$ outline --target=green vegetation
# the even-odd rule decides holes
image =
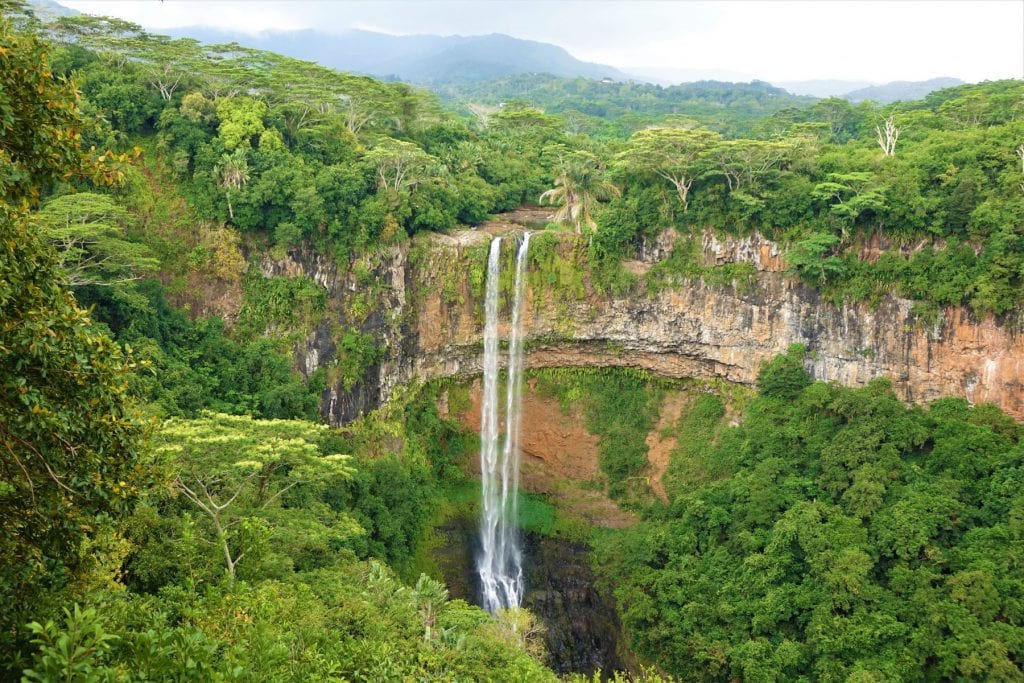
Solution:
[[[756,269],[752,263],[743,261],[712,266],[701,263],[700,245],[693,239],[677,241],[668,257],[654,265],[645,277],[649,292],[653,293],[667,287],[671,287],[678,284],[680,280],[702,278],[707,282],[715,286],[734,286],[741,292],[749,292],[756,284]]]
[[[835,300],[875,300],[888,291],[920,301],[924,310],[953,305],[969,305],[978,315],[1008,313],[1018,302],[1021,255],[1019,230],[1024,214],[1018,139],[1024,134],[1016,108],[1022,85],[1008,81],[958,87],[936,93],[920,102],[894,105],[878,112],[840,100],[824,100],[807,109],[780,112],[764,121],[764,139],[733,139],[707,144],[707,136],[677,149],[663,146],[669,159],[640,154],[654,132],[637,132],[619,156],[623,197],[611,201],[600,225],[618,233],[622,244],[641,236],[653,236],[668,223],[691,235],[709,226],[727,234],[744,235],[754,230],[790,245],[786,255],[794,273]],[[880,258],[867,260],[861,254],[871,239],[882,248]],[[891,134],[892,154],[885,152],[887,122],[903,135]],[[660,186],[649,180],[658,173],[665,179]]]
[[[13,31],[10,19],[0,16],[0,180],[0,529],[0,550],[4,559],[0,582],[0,651],[5,652],[3,670],[30,637],[24,626],[32,616],[50,611],[73,597],[105,561],[99,553],[90,551],[111,536],[111,522],[130,511],[148,477],[139,464],[144,425],[128,391],[136,362],[95,326],[62,283],[62,273],[57,256],[27,217],[47,185],[77,176],[97,183],[117,181],[117,167],[84,151],[79,140],[82,124],[72,87],[52,79],[44,44],[32,34]]]
[[[535,304],[561,307],[639,284],[622,263],[668,227],[682,235],[670,255],[644,276],[649,292],[693,278],[742,290],[754,281],[750,264],[704,264],[697,248],[706,229],[738,237],[757,231],[784,244],[791,272],[835,301],[876,300],[890,291],[914,299],[926,315],[959,304],[982,316],[1016,311],[1024,272],[1023,84],[1007,81],[961,86],[888,107],[786,97],[765,84],[697,84],[675,88],[524,77],[459,96],[502,104],[459,118],[426,93],[251,49],[154,36],[127,22],[82,16],[40,26],[9,2],[0,21],[0,593],[0,678],[96,680],[551,680],[529,639],[531,615],[513,612],[497,620],[457,600],[421,569],[434,512],[465,503],[464,458],[475,440],[438,413],[437,386],[399,388],[390,404],[337,431],[315,423],[325,388],[352,392],[384,357],[382,328],[392,330],[381,269],[418,232],[444,232],[544,198],[575,241],[541,230],[532,243],[529,276]],[[599,464],[608,493],[645,516],[640,526],[601,536],[601,569],[617,596],[636,651],[668,672],[688,679],[1017,680],[1022,676],[1022,450],[1019,426],[994,408],[945,399],[924,408],[903,406],[882,381],[857,390],[810,382],[800,348],[767,364],[740,423],[725,392],[698,392],[672,431],[678,440],[663,481],[669,503],[652,500],[645,439],[656,424],[664,386],[636,370],[538,371],[539,391],[580,408],[599,445]],[[418,275],[448,306],[481,300],[487,245],[427,252],[420,241],[409,254]],[[318,276],[263,277],[255,266],[265,252],[326,263],[355,294],[335,308]],[[520,523],[537,533],[580,537],[582,527],[541,498],[523,497]],[[312,331],[329,335],[337,353],[308,378],[297,374],[292,354]]]
[[[668,495],[673,496],[719,478],[725,465],[711,456],[714,451],[712,447],[720,432],[725,409],[721,396],[709,393],[700,393],[681,417],[675,431],[677,445],[670,458],[669,465],[663,477],[663,485]]]
[[[569,132],[575,135],[590,135],[601,138],[625,138],[635,131],[670,116],[689,117],[703,121],[724,133],[735,135],[749,134],[760,120],[779,111],[808,105],[814,99],[792,95],[763,81],[744,84],[705,81],[665,87],[639,82],[609,82],[579,78],[572,79],[540,74],[522,74],[483,83],[470,83],[435,87],[444,101],[464,106],[476,103],[495,105],[512,101],[524,101],[561,115]]]
[[[130,293],[125,284],[142,278],[145,274],[156,270],[160,264],[145,245],[124,238],[130,218],[123,207],[118,206],[109,196],[83,192],[76,194],[59,196],[50,201],[33,216],[40,226],[42,234],[56,247],[66,283],[73,288],[87,286],[104,286],[118,288],[118,296],[125,297]]]
[[[238,332],[240,336],[254,338],[267,334],[288,339],[296,334],[302,339],[309,332],[312,325],[324,311],[326,306],[326,290],[305,276],[290,278],[283,277],[265,278],[259,275],[249,275],[243,282],[243,302],[239,312]]]
[[[163,288],[157,282],[147,281],[136,286],[136,294],[144,302],[140,305],[110,299],[105,292],[87,289],[79,294],[80,302],[93,306],[93,318],[109,327],[115,338],[149,363],[149,368],[134,377],[136,388],[160,416],[194,416],[203,409],[268,418],[317,418],[322,385],[314,381],[305,384],[293,370],[291,359],[279,351],[279,344],[266,337],[237,340],[228,335],[223,321],[215,317],[192,320],[183,312],[169,305]]]
[[[901,405],[883,380],[855,390],[810,380],[802,368],[803,350],[797,347],[762,368],[759,396],[746,406],[744,422],[737,427],[724,426],[722,406],[714,397],[700,397],[679,426],[689,442],[681,442],[666,480],[671,504],[631,530],[605,534],[597,544],[605,579],[614,589],[636,652],[685,680],[1020,680],[1024,623],[1019,597],[1024,575],[1021,553],[1022,457],[1019,425],[992,406],[969,407],[960,399],[942,399],[926,409]]]
[[[242,323],[230,338],[217,318],[191,319],[170,305],[159,283],[132,279],[153,264],[118,200],[143,198],[127,158],[83,152],[81,137],[96,134],[78,109],[73,88],[51,75],[43,43],[0,18],[0,249],[0,489],[3,552],[0,677],[28,680],[479,680],[497,675],[508,680],[554,680],[527,651],[519,631],[529,614],[497,620],[460,601],[449,601],[443,585],[423,575],[409,587],[376,557],[407,573],[440,488],[455,477],[465,443],[460,432],[437,415],[433,393],[417,391],[341,433],[294,418],[316,412],[318,402],[264,332],[304,326],[324,308],[324,291],[307,280],[245,281]],[[223,114],[238,146],[255,124],[250,107]],[[365,340],[357,333],[343,335],[342,346],[366,363]],[[130,41],[131,55],[143,70],[148,44]],[[149,71],[165,102],[177,87]],[[48,190],[56,195],[32,221],[28,213]],[[127,348],[134,345],[150,361],[142,373]],[[93,317],[80,307],[68,287],[93,306]],[[98,192],[111,182],[127,184],[109,196]],[[146,423],[146,411],[173,419]],[[83,192],[60,196],[71,181]]]

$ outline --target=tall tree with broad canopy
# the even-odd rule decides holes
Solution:
[[[391,138],[383,138],[365,155],[365,161],[375,169],[378,188],[400,192],[404,190],[412,191],[418,185],[440,175],[441,165],[435,157],[425,152],[415,144]]]
[[[118,288],[156,270],[159,264],[146,245],[126,239],[125,232],[130,222],[129,214],[108,196],[89,192],[59,196],[46,203],[33,219],[41,227],[44,236],[56,247],[60,264],[64,271],[67,285],[73,288],[92,285]]]
[[[619,153],[616,159],[616,166],[627,173],[660,177],[669,182],[675,190],[685,213],[688,209],[688,196],[694,180],[711,168],[711,162],[707,152],[722,138],[718,133],[700,128],[674,128],[650,128],[639,131],[632,136],[626,149]]]
[[[162,465],[170,469],[174,488],[197,508],[209,524],[210,540],[221,552],[229,578],[235,579],[238,564],[250,551],[261,531],[269,524],[266,514],[291,489],[301,484],[325,485],[351,477],[353,471],[347,455],[321,453],[319,442],[327,428],[322,425],[296,420],[259,420],[246,416],[207,414],[197,420],[169,420],[156,435],[156,450]]]

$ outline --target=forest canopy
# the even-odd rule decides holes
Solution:
[[[448,232],[524,206],[551,204],[551,220],[532,243],[530,285],[554,298],[590,283],[615,291],[636,284],[622,264],[674,229],[676,246],[648,275],[652,290],[702,276],[716,284],[740,282],[740,266],[715,280],[693,255],[702,234],[763,235],[782,244],[789,273],[834,302],[877,300],[891,293],[913,300],[924,321],[960,305],[978,317],[1018,312],[1024,276],[1024,84],[1015,80],[956,86],[915,101],[886,105],[794,97],[767,84],[695,83],[670,88],[526,75],[434,94],[232,44],[213,45],[156,35],[122,20],[77,15],[42,24],[12,2],[0,20],[0,535],[1,676],[47,681],[72,672],[79,680],[552,679],[515,612],[496,619],[457,599],[423,570],[431,516],[467,478],[464,465],[475,438],[441,412],[437,385],[404,387],[390,403],[337,431],[318,424],[327,391],[356,395],[381,361],[389,319],[386,256],[420,232]],[[1020,680],[1022,663],[1022,451],[1019,425],[993,407],[945,398],[925,408],[903,406],[883,381],[853,390],[810,380],[801,348],[767,363],[737,425],[716,392],[704,392],[681,424],[702,462],[676,461],[666,475],[668,504],[640,505],[631,484],[646,465],[643,437],[654,428],[657,395],[639,373],[539,384],[561,400],[580,395],[610,496],[637,505],[644,521],[598,543],[600,565],[639,656],[684,679]],[[316,277],[281,275],[261,262],[299,254],[351,275],[353,296],[341,306]],[[327,337],[337,357],[299,373],[295,349],[314,333]],[[572,262],[558,258],[549,238],[578,231]],[[483,285],[483,252],[469,270],[470,288]],[[446,305],[464,295],[448,281],[440,289]]]

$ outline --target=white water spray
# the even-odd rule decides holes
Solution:
[[[505,408],[505,438],[503,446],[499,449],[498,358],[499,353],[498,326],[499,311],[498,296],[500,273],[500,236],[492,241],[489,254],[485,297],[485,313],[482,414],[481,427],[481,473],[482,491],[481,552],[477,562],[482,588],[483,607],[491,613],[520,605],[523,593],[522,559],[516,526],[519,473],[519,440],[521,409],[522,367],[521,313],[525,287],[525,268],[530,236],[526,233],[517,253],[511,326],[509,333],[509,350]]]

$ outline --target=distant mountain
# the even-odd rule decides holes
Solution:
[[[810,96],[822,98],[833,97],[840,97],[851,91],[873,85],[868,81],[843,80],[831,79],[819,79],[815,80],[795,81],[785,81],[773,82],[773,84],[784,89],[793,94]]]
[[[28,4],[39,19],[44,22],[48,22],[63,16],[79,16],[81,12],[64,6],[52,0],[30,0]]]
[[[629,73],[635,76],[635,80],[643,81],[665,86],[669,86],[702,81],[713,81],[739,83],[744,83],[758,80],[756,74],[726,69],[694,69],[671,66],[638,66],[636,67],[627,67]]]
[[[353,30],[334,35],[311,30],[265,32],[253,35],[224,31],[203,27],[185,27],[167,31],[173,36],[194,38],[206,43],[238,42],[243,45],[320,63],[326,66],[386,79],[399,80],[426,85],[480,82],[523,73],[544,73],[565,77],[625,80],[630,77],[614,67],[586,62],[576,59],[560,46],[520,39],[501,34],[474,36],[445,36],[429,35],[397,36],[367,31]]]
[[[847,92],[845,97],[852,102],[857,102],[867,100],[873,100],[883,104],[898,101],[909,101],[921,99],[934,91],[962,84],[962,80],[950,77],[942,77],[923,81],[896,81],[881,85],[870,86]]]

